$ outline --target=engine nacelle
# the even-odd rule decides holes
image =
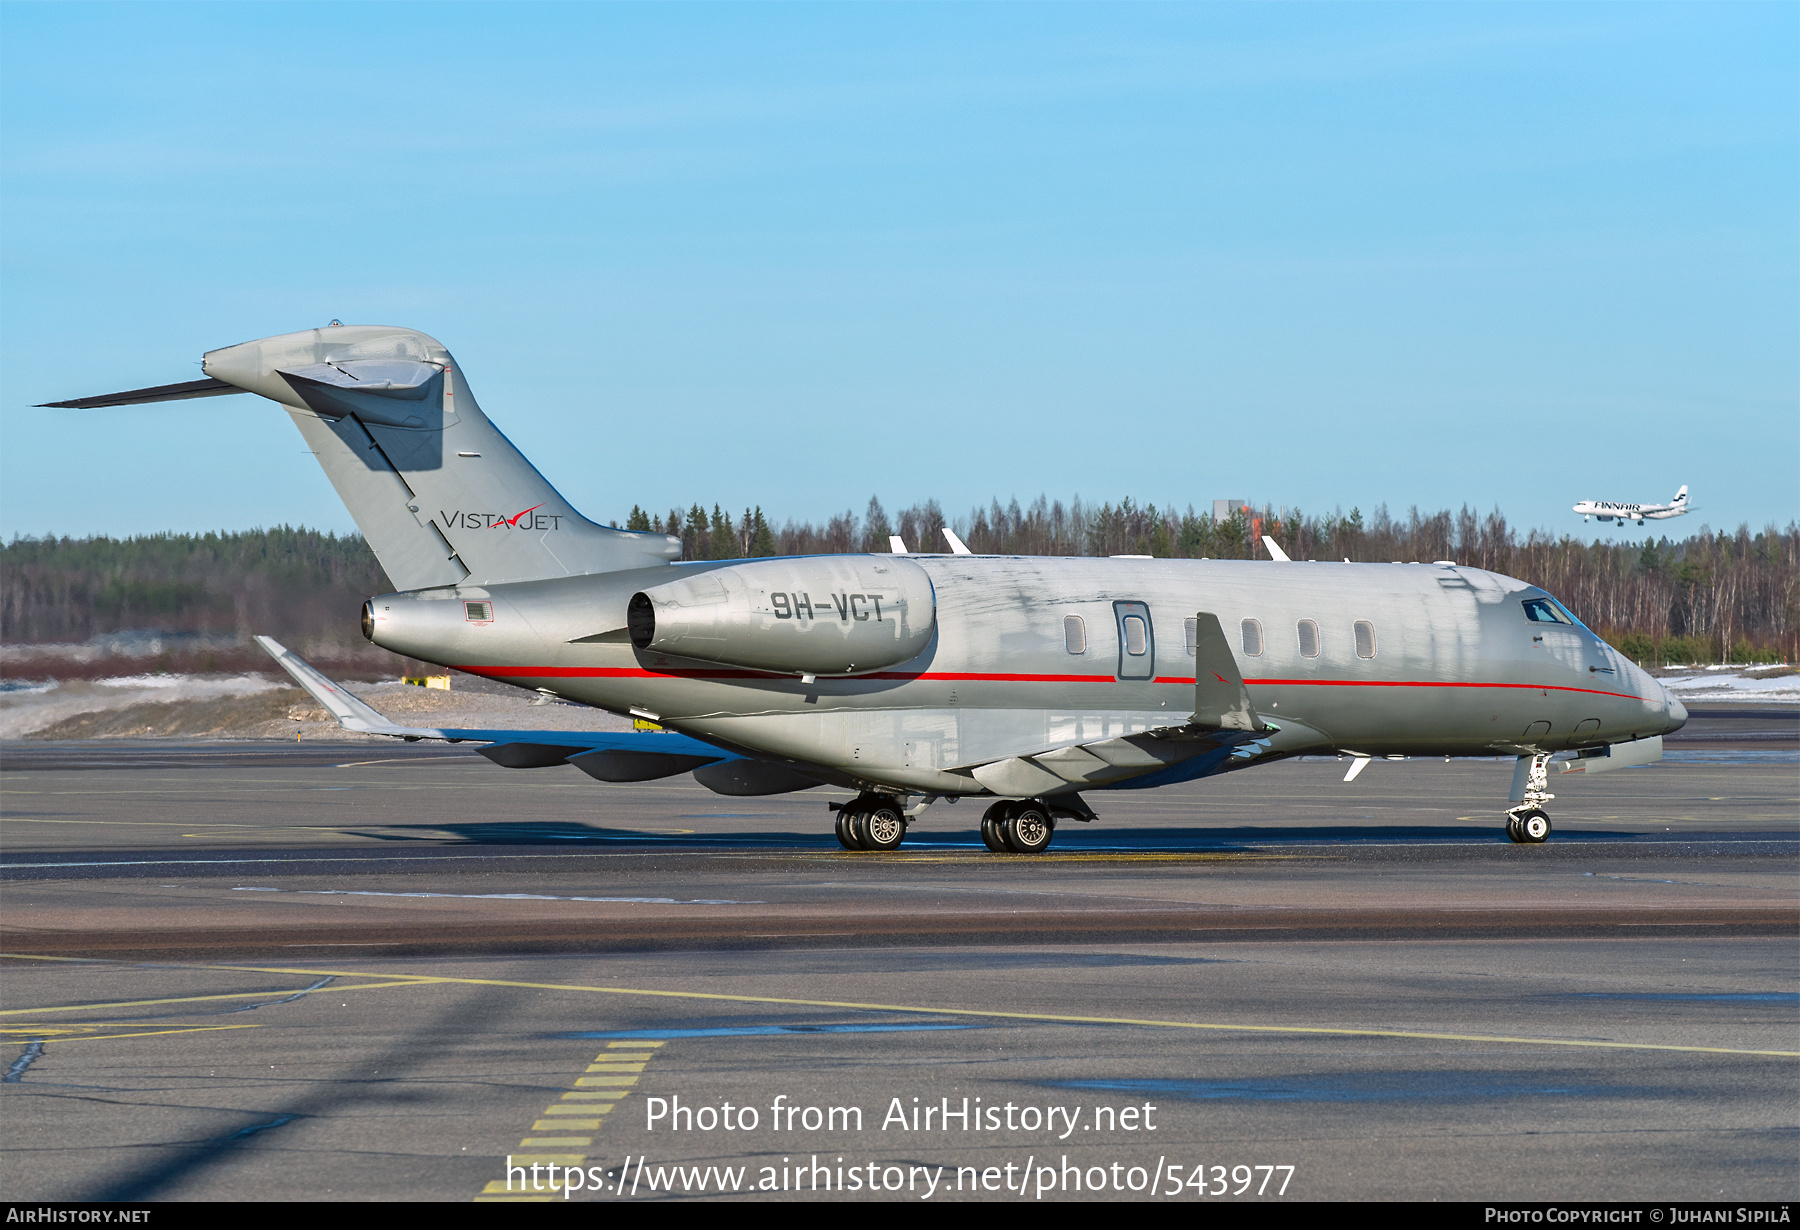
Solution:
[[[631,642],[639,649],[772,672],[822,676],[867,673],[911,660],[925,650],[935,626],[935,593],[925,570],[903,557],[876,555],[803,557],[752,561],[699,573],[634,594],[629,603],[627,621]]]

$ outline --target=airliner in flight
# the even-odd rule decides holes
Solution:
[[[1664,520],[1684,515],[1690,511],[1687,485],[1682,485],[1669,504],[1646,504],[1585,500],[1573,505],[1573,511],[1583,514],[1584,521],[1597,517],[1601,522],[1621,521],[1634,521],[1641,526],[1648,520]]]

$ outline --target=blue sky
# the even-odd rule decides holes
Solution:
[[[933,496],[953,514],[998,495],[1194,503],[1235,495],[1314,510],[1498,505],[1515,523],[1594,533],[1566,510],[1578,498],[1661,500],[1687,482],[1702,511],[1665,529],[1790,521],[1800,497],[1800,6],[1752,5],[46,5],[0,4],[0,536],[352,524],[282,413],[248,396],[92,413],[28,410],[42,401],[198,377],[202,350],[338,319],[423,328],[452,348],[484,407],[577,507],[602,520],[699,501],[818,520],[879,495],[891,510]]]

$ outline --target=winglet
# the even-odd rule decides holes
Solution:
[[[971,551],[954,532],[947,527],[942,527],[942,533],[949,544],[953,555],[973,555]]]
[[[418,737],[421,732],[409,727],[401,727],[359,699],[351,695],[312,666],[270,637],[257,635],[255,641],[288,672],[290,676],[337,720],[342,728],[363,733]]]
[[[890,535],[889,539],[891,553],[898,555],[904,555],[909,553],[903,539],[897,535]]]
[[[1272,560],[1279,562],[1292,562],[1290,558],[1274,539],[1265,535],[1261,540],[1267,548]]]
[[[1196,708],[1191,720],[1194,726],[1258,733],[1268,729],[1256,713],[1216,615],[1198,611],[1196,618]]]

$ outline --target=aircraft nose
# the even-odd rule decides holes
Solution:
[[[1688,712],[1683,704],[1665,689],[1667,718],[1667,723],[1664,729],[1663,734],[1672,733],[1682,728],[1688,720]]]

